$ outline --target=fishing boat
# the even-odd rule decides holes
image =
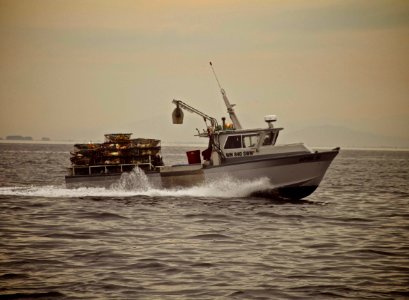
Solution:
[[[205,120],[206,129],[201,132],[197,131],[197,136],[208,139],[208,147],[204,151],[196,150],[187,152],[187,163],[182,165],[173,165],[167,166],[163,164],[158,147],[154,157],[148,155],[142,160],[136,156],[126,163],[122,160],[118,159],[115,164],[84,164],[80,173],[78,166],[71,166],[69,175],[65,177],[67,186],[109,186],[118,181],[122,174],[137,167],[143,170],[152,186],[159,188],[173,188],[198,185],[208,182],[217,181],[223,178],[231,178],[236,180],[249,181],[264,178],[268,178],[269,186],[262,185],[254,194],[271,195],[289,199],[302,199],[314,192],[319,185],[332,161],[340,151],[339,147],[324,151],[314,151],[302,143],[284,144],[276,144],[280,132],[283,128],[273,126],[278,117],[274,115],[266,115],[264,119],[267,127],[251,129],[243,128],[234,110],[235,105],[231,104],[224,89],[222,88],[211,63],[210,65],[220,89],[231,122],[227,122],[223,117],[219,126],[217,119],[208,115],[189,105],[183,101],[174,99],[172,103],[176,106],[172,114],[173,124],[182,124],[184,115],[183,110],[196,114]]]

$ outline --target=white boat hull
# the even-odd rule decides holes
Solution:
[[[210,166],[204,167],[200,164],[196,165],[165,167],[159,172],[147,172],[146,174],[151,185],[157,188],[171,188],[192,186],[211,181],[215,181],[226,178],[232,178],[245,181],[256,180],[262,178],[268,178],[270,183],[270,187],[256,192],[259,194],[265,195],[269,194],[292,199],[300,199],[305,197],[312,193],[319,185],[333,159],[338,153],[338,148],[330,151],[307,154],[298,154],[282,156],[271,156],[253,157],[245,159],[229,159],[223,164],[219,166]],[[66,176],[67,187],[90,186],[103,186],[108,187],[116,182],[120,179],[121,174],[109,175],[102,175]]]

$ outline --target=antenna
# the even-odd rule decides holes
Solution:
[[[212,62],[209,62],[210,65],[216,80],[220,89],[222,90],[222,88],[217,76],[214,70]]]
[[[223,99],[227,108],[227,111],[229,115],[235,129],[242,129],[242,127],[237,117],[233,108],[236,105],[234,104],[230,104],[229,99],[228,101],[227,95],[224,89],[222,88],[217,76],[214,70],[212,62],[209,62],[216,80],[220,89]]]

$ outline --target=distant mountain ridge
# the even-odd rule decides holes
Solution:
[[[324,125],[322,126],[315,126],[296,131],[291,131],[289,132],[283,131],[279,138],[279,142],[283,143],[302,142],[310,146],[321,147],[334,147],[338,146],[345,147],[368,148],[409,148],[409,139],[404,138],[380,135],[359,131],[345,127],[330,125]]]

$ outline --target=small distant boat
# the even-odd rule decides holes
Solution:
[[[269,188],[261,187],[255,194],[271,195],[294,200],[306,197],[313,193],[319,185],[332,161],[340,151],[339,147],[326,151],[313,151],[302,143],[280,145],[276,144],[280,131],[284,128],[276,128],[273,123],[277,121],[277,117],[273,115],[265,115],[264,120],[267,124],[266,128],[247,129],[243,128],[225,91],[221,86],[211,63],[210,64],[221,91],[231,122],[227,123],[224,117],[220,126],[215,118],[209,116],[180,100],[172,100],[176,107],[172,114],[173,124],[183,124],[183,110],[196,114],[203,118],[206,124],[206,129],[196,135],[208,139],[208,148],[201,152],[197,150],[187,152],[188,164],[182,165],[167,166],[163,164],[158,146],[161,142],[157,140],[155,151],[143,157],[139,155],[123,156],[123,149],[119,149],[117,157],[111,153],[115,159],[111,161],[99,161],[99,165],[87,160],[82,167],[76,165],[75,159],[66,180],[67,186],[109,186],[119,180],[122,173],[131,171],[135,167],[142,168],[152,185],[159,188],[171,188],[198,185],[205,182],[219,180],[227,177],[246,181],[267,178],[270,183]],[[152,149],[147,146],[131,147],[126,142],[125,149],[132,148],[133,154],[141,154],[140,149]],[[107,144],[114,142],[108,138]],[[125,140],[130,140],[130,134]],[[148,146],[154,146],[151,141]],[[129,161],[123,158],[128,157]]]

